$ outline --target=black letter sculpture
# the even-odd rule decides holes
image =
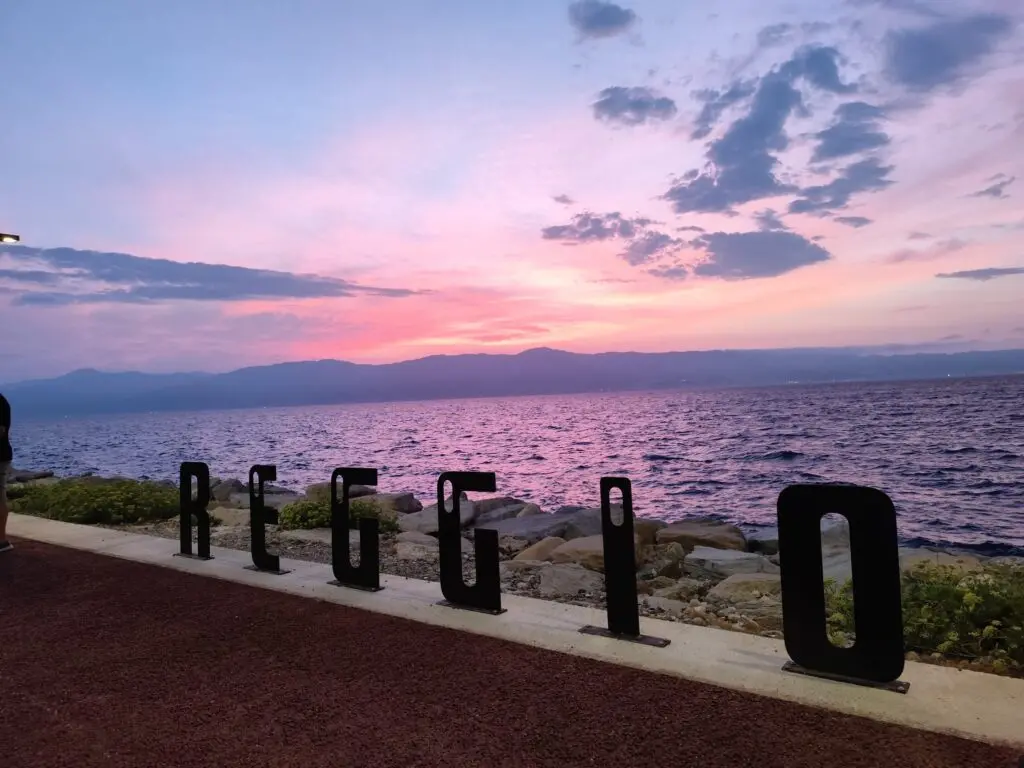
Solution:
[[[370,591],[378,591],[382,589],[379,582],[379,520],[371,517],[362,518],[359,523],[360,549],[360,565],[356,567],[351,566],[349,533],[350,523],[350,488],[352,484],[378,485],[378,474],[376,469],[362,468],[337,468],[332,472],[331,483],[332,568],[336,579],[328,583]],[[342,495],[339,503],[337,489],[337,479],[342,478]]]
[[[462,572],[460,497],[463,491],[494,492],[496,488],[495,474],[482,472],[447,472],[440,475],[437,486],[437,496],[440,561],[440,583],[444,599],[438,604],[498,615],[504,611],[501,606],[498,537],[496,530],[480,529],[475,530],[476,583],[471,587],[465,583]],[[450,480],[452,488],[452,511],[445,510],[444,487]]]
[[[602,477],[600,481],[602,528],[608,625],[607,629],[589,625],[582,627],[579,632],[636,642],[657,647],[666,647],[670,640],[640,634],[636,581],[636,552],[631,484],[628,478]],[[622,494],[623,522],[619,526],[612,521],[610,496],[612,488],[619,488]]]
[[[784,670],[905,693],[910,685],[897,680],[904,668],[904,652],[900,570],[895,508],[887,494],[870,487],[810,484],[789,486],[781,492],[777,503],[785,648],[793,661],[783,666]],[[827,637],[820,526],[824,513],[841,513],[849,522],[856,642],[851,648],[838,648]]]
[[[281,575],[289,571],[280,569],[279,557],[268,553],[266,549],[266,537],[265,524],[278,524],[278,514],[276,510],[266,507],[264,503],[264,482],[269,481],[276,481],[276,465],[253,465],[249,472],[250,521],[252,566],[245,566],[250,570],[260,571]]]
[[[179,518],[180,540],[180,552],[175,555],[204,560],[213,559],[210,553],[210,518],[207,509],[210,499],[210,477],[208,464],[201,462],[183,462],[180,466],[179,480],[180,488],[180,509]],[[194,514],[197,522],[198,555],[192,553],[192,518]],[[193,500],[191,488],[193,477],[197,483],[197,498]]]

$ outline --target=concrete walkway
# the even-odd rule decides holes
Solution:
[[[581,634],[577,630],[585,624],[604,625],[604,612],[594,609],[504,594],[504,615],[492,616],[435,605],[441,597],[439,584],[382,574],[383,592],[368,593],[328,585],[333,576],[328,565],[286,560],[281,565],[292,572],[277,576],[244,569],[251,562],[246,552],[215,548],[211,562],[175,557],[177,541],[17,515],[11,515],[11,536],[35,540],[320,600],[631,667],[911,727],[1024,748],[1024,680],[909,662],[902,679],[912,684],[906,695],[781,672],[781,667],[788,659],[782,642],[756,636],[653,619],[641,619],[642,632],[672,640],[668,648],[657,648]]]

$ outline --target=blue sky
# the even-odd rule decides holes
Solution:
[[[5,380],[90,366],[142,370],[211,369],[316,356],[383,362],[437,352],[510,351],[541,345],[588,351],[897,343],[947,349],[1024,346],[1021,185],[1024,178],[1024,9],[1008,0],[847,0],[696,3],[655,1],[364,3],[217,0],[173,2],[11,0],[0,11],[0,90],[6,120],[0,136],[0,230],[21,233],[24,246],[0,251],[0,325],[33,330],[0,339]]]

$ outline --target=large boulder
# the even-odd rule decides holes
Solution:
[[[233,494],[245,494],[247,500],[247,495],[245,486],[239,479],[230,479],[226,480],[222,480],[211,488],[211,496],[214,501],[219,502],[226,502],[231,503]]]
[[[502,506],[490,506],[484,512],[480,506],[481,502],[475,502],[477,511],[477,515],[474,522],[476,528],[486,528],[489,524],[512,518],[516,518],[526,505],[522,502],[514,503]]]
[[[475,502],[479,515],[484,515],[498,509],[511,506],[515,506],[521,508],[526,505],[527,502],[511,497],[491,497],[493,498],[480,499]]]
[[[27,483],[33,481],[54,478],[54,472],[49,470],[39,471],[16,469],[11,466],[7,466],[7,478],[9,483]]]
[[[562,545],[566,543],[564,538],[558,537],[548,537],[529,546],[516,555],[515,560],[538,561],[547,561],[551,559],[552,553]]]
[[[737,526],[717,520],[709,519],[692,519],[672,523],[657,531],[656,538],[658,543],[680,543],[688,553],[698,547],[705,547],[724,550],[746,550],[746,540],[743,533]]]
[[[778,530],[776,526],[766,526],[766,527],[754,529],[745,534],[747,543],[747,547],[749,551],[755,552],[766,555],[773,555],[778,553],[779,549]]]
[[[601,535],[572,539],[567,541],[551,552],[551,561],[555,563],[576,563],[590,570],[604,572],[604,543]],[[634,537],[634,547],[638,547]]]
[[[436,503],[418,511],[402,515],[398,520],[398,524],[401,531],[416,531],[427,534],[435,534],[439,531],[438,522],[438,511]],[[464,528],[473,522],[477,513],[475,504],[463,495],[460,497],[459,508],[460,525]],[[446,510],[450,512],[452,508],[452,496],[445,500]]]
[[[634,518],[634,533],[641,544],[645,546],[655,545],[657,532],[667,526],[666,522],[660,520],[649,518]]]
[[[705,575],[715,577],[727,577],[737,573],[779,573],[779,567],[771,562],[764,555],[731,549],[721,549],[699,546],[687,555],[684,565],[686,572],[692,575]]]
[[[708,597],[734,603],[754,600],[766,596],[775,597],[781,595],[781,580],[779,574],[767,573],[735,573],[718,584],[709,591]]]
[[[550,554],[550,560],[555,563],[575,563],[593,571],[604,572],[604,560],[603,537],[599,536],[588,536],[569,540],[555,549]]]
[[[424,509],[423,505],[412,493],[406,492],[398,493],[376,493],[366,494],[361,497],[370,502],[392,510],[400,515],[412,514],[420,511]]]
[[[642,564],[639,569],[640,577],[645,580],[660,576],[676,579],[682,576],[685,551],[679,543],[673,543],[642,547]]]
[[[564,537],[566,529],[572,517],[572,513],[539,514],[522,517],[518,517],[490,523],[485,527],[496,531],[500,537],[509,536],[525,540],[530,544],[552,536]]]
[[[553,565],[549,564],[540,570],[540,594],[545,597],[577,597],[582,593],[586,595],[599,594],[604,588],[604,579],[600,574],[576,564],[561,564]]]
[[[593,536],[602,534],[602,520],[600,507],[579,509],[574,511],[563,535],[568,540]],[[617,519],[617,516],[621,515],[621,505],[612,505],[612,511],[613,519]]]

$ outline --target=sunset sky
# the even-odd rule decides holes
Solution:
[[[91,367],[107,370],[228,370],[246,365],[324,357],[381,363],[438,353],[515,352],[538,345],[580,351],[875,345],[944,349],[1024,347],[1024,5],[1018,0],[647,0],[405,1],[271,0],[9,0],[0,7],[0,232],[18,232],[22,246],[0,246],[0,382]]]

